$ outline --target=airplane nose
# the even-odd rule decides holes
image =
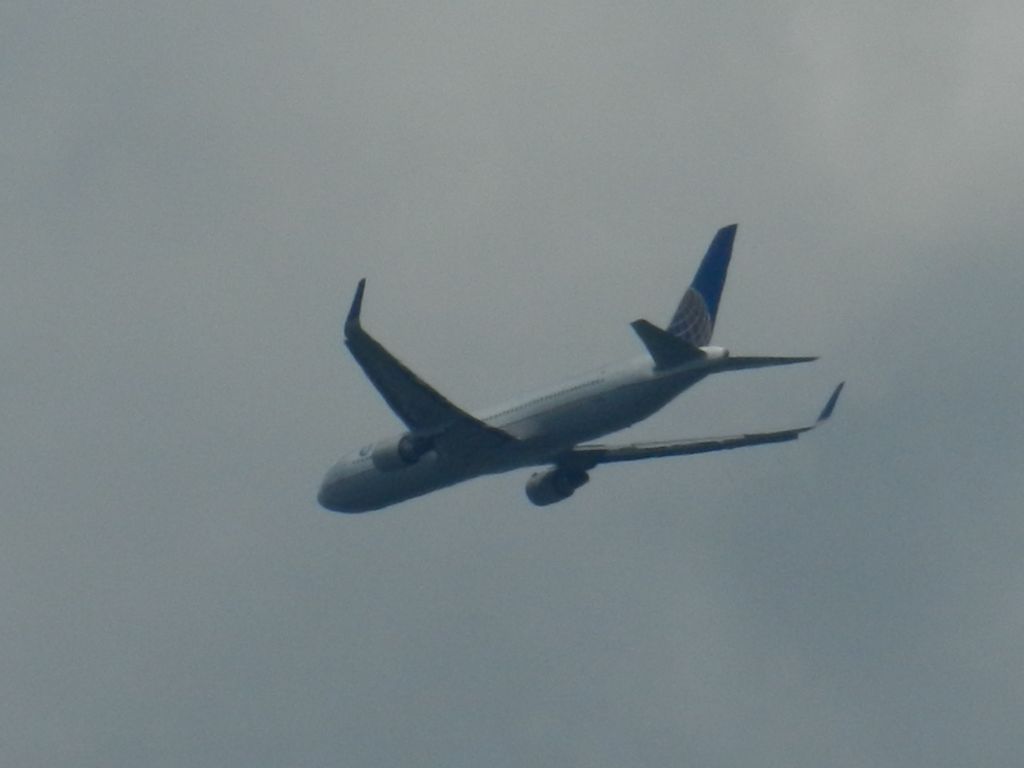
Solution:
[[[318,504],[322,507],[332,511],[336,511],[331,509],[331,496],[329,488],[326,482],[321,485],[321,486],[318,492],[317,497]]]
[[[365,512],[377,507],[367,505],[365,497],[358,484],[357,473],[353,472],[352,462],[343,460],[332,467],[325,476],[318,492],[317,499],[321,507],[330,511],[349,514]]]
[[[335,465],[326,474],[322,482],[317,495],[317,500],[320,506],[331,511],[340,511],[337,489],[336,487],[342,473],[339,465]]]
[[[337,512],[346,512],[351,511],[337,489],[326,483],[321,486],[317,496],[317,500],[320,506],[328,511]]]

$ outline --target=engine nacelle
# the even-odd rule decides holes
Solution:
[[[388,472],[398,470],[415,464],[432,446],[430,440],[410,433],[406,433],[400,437],[383,441],[374,445],[371,456],[372,463],[379,471]]]
[[[531,475],[526,485],[526,494],[531,502],[538,506],[546,506],[569,498],[575,490],[589,481],[589,476],[586,471],[561,468],[555,468],[541,472],[537,472]]]

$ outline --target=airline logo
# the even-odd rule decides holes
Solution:
[[[695,346],[704,346],[711,340],[713,325],[710,313],[701,294],[691,286],[687,290],[682,298],[667,330],[683,340]]]

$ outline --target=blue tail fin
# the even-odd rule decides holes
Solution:
[[[719,229],[712,241],[691,284],[682,298],[668,327],[668,331],[694,346],[705,346],[711,339],[722,291],[726,278],[737,228],[734,224]]]

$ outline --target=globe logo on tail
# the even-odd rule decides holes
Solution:
[[[711,340],[713,325],[711,317],[704,300],[700,293],[691,286],[687,290],[681,300],[667,330],[683,340],[695,346],[704,346]]]

